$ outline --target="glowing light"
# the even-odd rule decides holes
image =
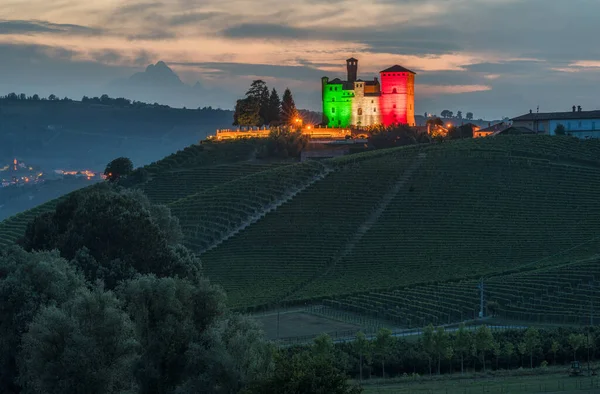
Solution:
[[[452,125],[453,124],[449,123],[447,125],[448,128],[452,127]]]

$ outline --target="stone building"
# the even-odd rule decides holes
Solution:
[[[369,81],[358,79],[358,60],[354,58],[346,59],[347,71],[347,80],[343,81],[338,78],[331,80],[327,77],[322,77],[322,95],[324,123],[331,127],[339,127],[362,126],[402,124],[415,125],[414,112],[414,89],[415,73],[399,65],[393,66],[380,72],[379,78],[376,77]]]

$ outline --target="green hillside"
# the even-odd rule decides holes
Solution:
[[[430,322],[440,324],[473,318],[479,311],[478,279],[485,275],[486,300],[499,302],[498,313],[505,318],[574,323],[581,323],[592,290],[600,278],[595,258],[600,255],[600,141],[563,137],[533,136],[505,136],[413,146],[369,152],[323,161],[292,164],[255,162],[252,144],[221,144],[188,148],[147,167],[151,179],[141,187],[153,201],[169,205],[182,224],[186,244],[200,255],[206,275],[226,289],[231,305],[240,308],[312,303],[323,305],[322,314],[385,320],[399,326],[422,326]],[[0,245],[14,241],[34,213],[28,212],[0,223]],[[52,208],[52,203],[36,211]]]

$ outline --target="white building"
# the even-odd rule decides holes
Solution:
[[[536,113],[532,112],[512,119],[513,127],[525,127],[537,133],[544,134],[555,135],[555,131],[558,125],[564,126],[566,134],[582,138],[600,138],[600,110],[588,111],[582,111],[581,107],[572,106],[572,111],[568,112]]]

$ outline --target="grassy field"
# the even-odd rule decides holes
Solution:
[[[467,394],[523,394],[538,393],[591,394],[600,392],[600,380],[596,377],[569,377],[564,371],[546,375],[530,376],[514,376],[490,378],[464,379],[451,379],[429,380],[425,379],[412,382],[408,378],[406,382],[387,384],[381,381],[374,384],[368,384],[363,385],[365,394]]]
[[[328,333],[334,338],[338,332],[340,334],[349,332],[353,333],[362,329],[359,325],[341,322],[301,311],[285,311],[278,314],[277,312],[255,316],[255,318],[262,326],[266,337],[272,340],[288,338],[309,337],[315,336],[324,333]]]

